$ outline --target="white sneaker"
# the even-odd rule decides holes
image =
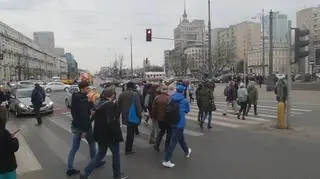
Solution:
[[[192,151],[191,148],[188,148],[188,154],[186,154],[186,158],[190,158],[191,156]]]
[[[165,162],[164,160],[162,163],[162,164],[164,167],[168,168],[172,168],[176,165],[170,161]]]

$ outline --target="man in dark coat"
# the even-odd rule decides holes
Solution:
[[[75,156],[80,147],[81,138],[85,138],[89,144],[90,154],[91,160],[96,156],[96,150],[95,143],[93,139],[92,129],[90,119],[91,111],[93,108],[93,103],[89,101],[87,95],[90,90],[88,81],[81,81],[78,86],[81,92],[73,93],[72,97],[71,108],[71,114],[73,119],[72,122],[71,127],[73,135],[72,143],[72,147],[69,153],[68,157],[67,175],[70,176],[80,173],[80,171],[75,169],[73,166]]]
[[[34,108],[35,115],[37,120],[37,124],[38,126],[42,124],[42,120],[40,110],[41,107],[43,102],[45,101],[45,93],[43,89],[40,85],[36,83],[35,86],[35,87],[32,92],[31,99],[32,104]]]
[[[113,99],[115,94],[113,88],[107,88],[102,92],[101,99],[98,104],[96,108],[93,116],[94,124],[93,135],[95,140],[98,144],[98,152],[96,156],[89,164],[85,169],[84,173],[80,175],[80,179],[87,179],[96,167],[97,166],[104,162],[103,160],[109,148],[112,153],[113,171],[113,175],[115,179],[124,179],[129,178],[121,173],[120,162],[120,147],[119,143],[123,141],[123,138],[120,126],[120,115],[117,103],[115,103]]]
[[[223,115],[225,116],[227,113],[228,107],[231,102],[234,112],[234,114],[237,114],[237,105],[236,101],[237,97],[237,89],[235,88],[234,81],[230,81],[228,86],[225,88],[226,104],[225,109]]]
[[[133,124],[129,122],[129,111],[135,97],[135,101],[136,113],[138,118],[141,119],[142,107],[140,102],[140,98],[138,93],[133,91],[134,87],[134,85],[132,82],[128,82],[126,91],[120,94],[118,101],[119,108],[122,118],[122,124],[126,125],[127,127],[127,133],[125,145],[125,154],[128,155],[136,153],[132,150],[134,138],[134,136],[137,126],[137,124]]]
[[[197,99],[200,107],[200,111],[202,111],[201,117],[200,128],[203,129],[203,125],[206,118],[208,117],[208,129],[210,129],[212,128],[211,124],[212,116],[213,100],[213,91],[211,86],[209,82],[207,81],[205,81],[203,85],[203,87],[199,92]]]

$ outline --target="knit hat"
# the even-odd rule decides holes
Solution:
[[[179,83],[176,87],[176,91],[181,93],[185,90],[185,86],[184,86],[180,84]]]
[[[133,89],[134,87],[134,83],[130,81],[130,83],[129,81],[126,85],[127,88],[129,88]]]
[[[114,88],[110,87],[106,88],[105,88],[102,93],[103,98],[109,98],[113,96],[115,92]]]

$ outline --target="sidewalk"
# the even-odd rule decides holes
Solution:
[[[296,90],[292,90],[291,92],[292,102],[295,103],[304,104],[319,105],[320,107],[320,91],[308,91]],[[264,84],[261,89],[258,85],[257,87],[259,95],[259,100],[275,101],[275,95],[273,91],[269,92],[266,91],[266,87]],[[226,85],[227,84],[216,84],[215,92],[214,93],[215,97],[224,97],[223,92]]]

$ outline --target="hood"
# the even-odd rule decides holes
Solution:
[[[182,92],[185,90],[185,86],[180,84],[179,83],[176,87],[176,90]]]
[[[171,97],[172,100],[175,101],[179,101],[184,99],[184,97],[183,93],[175,92],[177,93],[174,93]]]
[[[245,88],[245,84],[244,83],[240,83],[239,87],[241,88]]]

